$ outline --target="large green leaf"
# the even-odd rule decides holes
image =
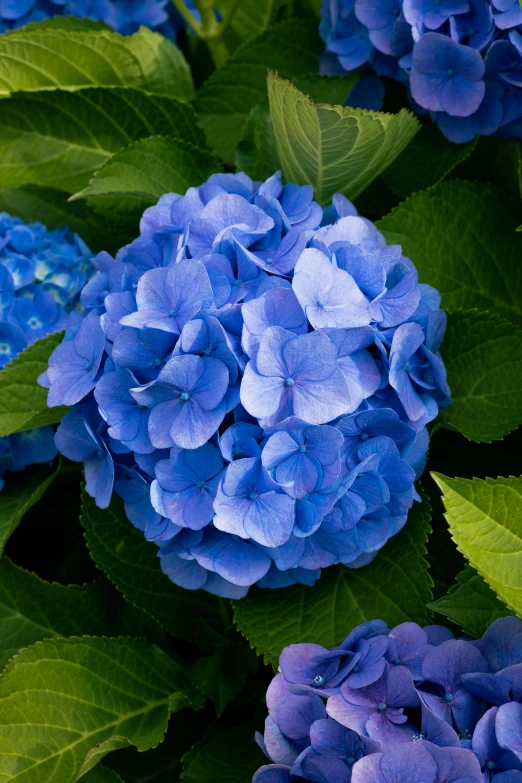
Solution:
[[[456,144],[447,140],[435,123],[422,126],[420,131],[409,145],[391,164],[384,173],[383,177],[388,186],[401,197],[406,197],[412,194],[437,184],[446,178],[454,168],[470,156],[476,145],[476,140],[465,144]]]
[[[522,255],[522,237],[515,233],[520,221],[520,205],[500,190],[475,182],[448,181],[423,193],[419,193],[399,206],[377,224],[389,243],[402,245],[404,254],[412,259],[418,269],[421,282],[430,284],[441,292],[443,306],[450,310],[475,307],[480,310],[490,310],[518,324],[522,324],[522,276],[520,272],[520,259]]]
[[[47,390],[38,385],[37,381],[39,376],[46,371],[49,357],[62,340],[64,332],[59,332],[41,339],[29,346],[2,369],[0,373],[0,437],[47,424],[58,423],[68,409],[62,406],[50,409],[47,406]]]
[[[307,642],[317,643],[329,648],[339,644],[357,624],[380,616],[391,626],[407,621],[427,624],[430,616],[425,604],[431,599],[432,582],[427,569],[425,544],[429,530],[429,507],[424,503],[410,512],[408,523],[402,531],[388,542],[371,564],[359,569],[351,570],[341,565],[325,568],[320,579],[313,587],[300,585],[278,590],[254,589],[243,599],[235,604],[235,618],[238,628],[265,659],[275,667],[282,648],[292,643]]]
[[[109,614],[106,600],[107,588],[101,580],[81,586],[75,585],[65,586],[55,583],[45,582],[36,575],[13,564],[8,557],[0,559],[0,670],[3,669],[9,658],[21,649],[45,638],[86,634],[103,634],[109,632]]]
[[[0,211],[6,211],[15,216],[21,217],[25,222],[41,221],[51,230],[66,225],[79,234],[93,252],[105,250],[113,255],[122,246],[131,242],[134,237],[118,231],[99,215],[93,212],[84,202],[72,203],[68,202],[69,194],[59,189],[29,184],[18,188],[8,188],[0,189]]]
[[[199,92],[196,101],[196,108],[209,145],[226,163],[233,164],[235,150],[242,136],[244,123],[251,109],[266,97],[266,77],[268,68],[276,69],[284,78],[317,71],[317,62],[323,46],[319,38],[316,23],[312,21],[291,20],[273,26],[255,40],[242,46],[228,62],[210,77]]]
[[[482,182],[501,188],[508,194],[520,199],[522,192],[522,148],[518,141],[510,141],[492,136],[479,137],[471,155],[462,162],[455,173],[459,178]]]
[[[156,647],[141,639],[77,637],[69,639],[52,639],[37,643],[10,661],[0,680],[0,780],[21,783],[72,783],[78,775],[89,770],[110,749],[132,745],[143,751],[156,746],[163,738],[170,713],[200,702],[180,664]]]
[[[501,438],[522,423],[522,331],[498,316],[473,310],[466,312],[458,311],[449,315],[448,329],[441,351],[446,365],[452,396],[451,405],[441,413],[437,421],[438,426],[459,431],[468,438],[475,441],[490,441]]]
[[[3,552],[7,541],[22,519],[25,513],[41,498],[56,476],[58,470],[50,471],[48,467],[39,466],[29,468],[20,473],[5,475],[5,486],[0,493],[0,556]]]
[[[220,623],[220,600],[202,591],[191,592],[175,586],[161,570],[156,546],[146,541],[142,533],[135,528],[126,517],[122,501],[116,496],[107,510],[100,510],[88,495],[84,492],[82,522],[85,528],[87,542],[93,558],[99,568],[105,571],[110,579],[129,601],[153,616],[163,627],[175,636],[193,640],[202,620]]]
[[[235,159],[237,168],[246,172],[255,180],[268,178],[279,168],[279,160],[276,148],[273,125],[269,110],[267,98],[252,109],[246,120],[242,138],[237,147]],[[312,100],[324,102],[331,104],[343,104],[350,91],[358,79],[358,72],[353,72],[344,76],[324,76],[317,74],[312,74],[294,78],[293,82],[301,91],[310,96]]]
[[[167,135],[197,144],[202,142],[202,132],[198,127],[192,107],[168,98],[150,95],[134,89],[90,88],[75,92],[59,91],[34,93],[18,93],[3,101],[0,119],[0,179],[4,187],[17,186],[28,182],[56,187],[72,192],[79,190],[86,185],[95,170],[123,147],[140,138],[156,134]]]
[[[287,180],[301,185],[308,184],[313,186],[315,198],[322,204],[327,204],[336,191],[352,199],[358,196],[399,154],[409,143],[419,129],[419,123],[411,112],[403,110],[396,115],[372,112],[355,108],[312,103],[310,99],[293,85],[271,72],[268,78],[268,95],[277,151],[282,169]]]
[[[452,622],[461,627],[465,633],[475,638],[480,638],[495,619],[512,614],[505,605],[500,602],[484,580],[477,572],[468,565],[463,572],[457,575],[456,584],[449,589],[448,594],[429,604],[430,608],[446,617]]]
[[[133,36],[123,37],[111,31],[74,32],[50,29],[48,25],[43,29],[35,27],[0,36],[0,95],[21,91],[36,91],[60,89],[75,90],[87,87],[131,87],[188,101],[194,97],[194,91],[190,70],[180,50],[163,36],[143,26]]]
[[[522,614],[522,478],[513,477],[481,480],[454,479],[434,473],[433,478],[441,489],[451,534],[458,548],[504,603],[518,614]]]
[[[268,761],[254,741],[254,730],[263,726],[252,725],[248,723],[228,728],[217,725],[213,726],[204,738],[193,747],[183,758],[183,770],[180,780],[184,783],[245,783],[251,780],[253,775],[258,768]]]
[[[197,186],[222,167],[211,153],[176,139],[161,137],[153,137],[139,140],[115,155],[95,173],[88,186],[74,197],[74,199],[87,198],[89,203],[96,211],[109,217],[120,225],[138,228],[139,220],[145,208],[156,203],[161,195],[170,192],[184,193],[190,186]]]

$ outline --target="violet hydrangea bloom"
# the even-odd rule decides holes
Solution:
[[[86,487],[105,506],[112,487],[122,496],[130,520],[158,547],[162,570],[178,585],[238,598],[254,583],[264,588],[315,582],[322,568],[337,564],[359,568],[374,558],[386,541],[404,526],[411,505],[419,499],[413,483],[422,472],[429,440],[426,426],[450,400],[440,349],[446,322],[436,291],[418,282],[416,267],[342,196],[336,194],[325,219],[310,187],[283,184],[279,173],[258,184],[244,174],[217,174],[184,195],[166,194],[143,214],[140,237],[111,257],[102,251],[92,262],[97,271],[81,291],[82,314],[50,358],[46,379],[49,405],[75,405],[57,437],[63,451],[75,459],[84,459],[92,476]],[[402,628],[390,659],[385,639],[360,637],[348,642],[316,673],[333,689],[349,670],[347,687],[373,684],[399,656],[409,677],[417,680],[421,662],[414,633]],[[294,680],[295,686],[312,687],[310,682]],[[74,448],[74,432],[83,443]]]
[[[414,111],[428,113],[448,139],[457,143],[468,142],[476,136],[499,133],[503,138],[521,138],[522,96],[522,10],[515,0],[358,0],[323,0],[321,7],[322,21],[319,29],[326,46],[321,68],[324,73],[338,73],[365,66],[360,84],[368,87],[353,90],[346,100],[348,104],[359,106],[364,93],[364,108],[381,109],[384,87],[374,88],[380,76],[392,77],[406,85]]]
[[[90,273],[89,250],[81,238],[68,229],[49,230],[39,222],[29,224],[0,211],[0,371],[22,351],[37,340],[76,325],[79,316],[76,312],[80,290],[85,284]],[[0,438],[0,490],[3,485],[3,474],[7,471],[19,471],[31,464],[51,462],[57,454],[52,426],[45,426],[6,437]],[[82,376],[87,360],[82,358]],[[103,354],[103,335],[99,355]],[[64,351],[72,351],[70,344]],[[85,395],[83,390],[78,399]]]
[[[261,767],[252,778],[254,783],[408,783],[519,783],[522,779],[522,746],[520,728],[522,705],[519,699],[495,707],[485,692],[480,700],[466,690],[467,678],[483,676],[497,677],[504,671],[522,666],[521,619],[506,616],[494,622],[480,641],[453,640],[451,631],[440,626],[419,627],[416,623],[404,623],[389,630],[383,621],[377,620],[357,626],[339,646],[329,650],[317,644],[304,643],[287,646],[281,653],[278,672],[267,690],[268,715],[263,736],[256,733],[256,741],[271,762]],[[383,668],[367,669],[367,678],[358,682],[352,677],[362,645],[373,643]],[[425,694],[439,695],[441,689],[455,698],[444,700],[446,709]],[[509,666],[498,670],[498,663],[507,653]],[[488,649],[488,659],[477,649]]]

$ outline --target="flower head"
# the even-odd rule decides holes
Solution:
[[[423,468],[428,442],[425,426],[450,399],[439,349],[446,324],[437,293],[418,283],[416,268],[339,194],[329,209],[333,222],[321,226],[323,213],[309,187],[283,183],[278,172],[260,185],[243,174],[219,174],[183,195],[166,193],[141,219],[141,236],[112,257],[102,252],[92,261],[97,271],[79,294],[84,311],[51,357],[46,378],[50,405],[76,405],[57,437],[65,452],[98,467],[87,488],[105,505],[112,486],[122,495],[130,521],[158,545],[162,569],[176,584],[192,590],[201,588],[228,597],[241,597],[252,583],[266,588],[315,582],[322,568],[338,563],[356,567],[366,564],[403,525],[417,495],[412,484]],[[363,638],[312,663],[331,688],[371,685],[387,672],[386,638]],[[416,676],[422,657],[410,648],[417,635],[404,630],[397,653]],[[292,685],[310,689],[312,683],[297,679]],[[4,287],[6,302],[13,296],[14,285]],[[74,450],[74,432],[84,445]]]

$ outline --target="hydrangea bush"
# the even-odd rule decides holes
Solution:
[[[61,454],[85,463],[88,492],[102,509],[108,506],[113,488],[124,498],[129,519],[158,545],[163,570],[177,585],[241,598],[252,584],[274,588],[298,582],[313,584],[322,568],[339,562],[352,567],[364,566],[405,523],[412,503],[419,498],[413,484],[423,471],[429,439],[426,427],[450,401],[445,369],[438,352],[447,324],[436,289],[419,282],[415,266],[340,194],[324,212],[313,199],[313,188],[282,184],[279,172],[260,185],[244,174],[219,174],[183,195],[167,194],[141,218],[140,237],[117,253],[115,260],[102,251],[93,262],[98,271],[80,292],[85,318],[66,332],[63,344],[54,351],[43,383],[49,387],[48,405],[74,405],[57,429],[56,442]]]
[[[322,0],[321,35],[327,47],[321,65],[324,73],[336,73],[365,67],[367,75],[355,89],[351,99],[371,108],[381,108],[384,91],[380,76],[395,78],[407,87],[415,112],[423,114],[428,113],[449,140],[459,143],[469,141],[476,136],[498,133],[506,138],[521,139],[522,96],[520,74],[522,66],[522,10],[517,0],[454,0],[436,4],[419,0],[404,0],[400,2],[385,0]]]
[[[29,223],[0,211],[0,370],[29,345],[49,334],[62,331],[76,322],[79,317],[76,308],[81,290],[87,281],[90,265],[89,260],[91,253],[79,236],[66,228],[49,231],[41,222]],[[5,471],[18,471],[31,464],[50,462],[57,454],[52,426],[43,426],[0,438],[0,489],[3,485]]]
[[[522,653],[522,621],[512,616],[496,620],[479,640],[456,638],[447,627],[406,622],[391,629],[380,619],[357,625],[340,645],[330,650],[311,643],[292,644],[282,651],[277,674],[268,688],[266,699],[269,715],[266,719],[264,734],[255,738],[272,763],[261,767],[253,777],[254,783],[286,783],[304,781],[319,783],[472,783],[519,783],[522,779],[522,759],[520,742]]]
[[[210,783],[522,783],[520,692],[522,605],[522,276],[522,197],[520,188],[518,6],[469,0],[327,3],[316,0],[0,0],[0,478],[6,482],[0,494],[0,780],[4,783]],[[374,110],[386,84],[386,113]]]

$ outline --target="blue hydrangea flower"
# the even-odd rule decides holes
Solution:
[[[522,779],[522,745],[520,731],[522,708],[518,693],[501,706],[492,705],[486,692],[476,702],[471,723],[469,705],[457,691],[465,692],[465,678],[501,676],[502,672],[522,666],[520,639],[522,621],[511,616],[495,621],[482,640],[456,641],[447,628],[404,623],[390,630],[380,619],[355,627],[341,645],[328,650],[317,644],[304,643],[287,646],[281,653],[278,672],[265,694],[268,711],[263,735],[257,732],[255,740],[270,760],[254,774],[253,783],[403,783],[519,783]],[[446,700],[447,710],[425,696],[439,694],[442,683],[445,693],[456,697]],[[365,667],[363,650],[371,649],[373,662]],[[452,727],[466,716],[466,728],[459,733]],[[507,650],[509,667],[497,668]],[[478,648],[489,650],[488,660],[482,656]],[[358,681],[356,666],[363,675]],[[459,708],[450,707],[460,700]]]
[[[366,108],[378,109],[382,107],[384,92],[379,76],[392,77],[406,85],[414,111],[428,113],[448,139],[457,143],[468,142],[478,135],[498,134],[506,138],[521,138],[522,96],[522,9],[516,0],[354,0],[324,0],[321,7],[322,19],[320,31],[326,47],[321,66],[324,73],[340,73],[364,66],[362,78],[347,99],[348,105],[362,105]]]
[[[336,564],[363,567],[405,523],[412,504],[419,499],[413,483],[423,471],[429,439],[426,426],[450,400],[440,348],[447,323],[436,291],[419,282],[415,266],[343,197],[336,194],[324,217],[310,187],[283,183],[279,172],[260,184],[243,174],[216,174],[184,195],[166,194],[143,214],[140,237],[118,251],[115,260],[103,251],[92,262],[97,271],[78,294],[83,311],[52,356],[43,382],[49,389],[49,405],[74,405],[58,431],[57,441],[64,454],[88,464],[87,490],[105,506],[113,489],[122,496],[130,521],[158,546],[162,569],[176,585],[241,598],[253,583],[265,588],[314,583],[323,568]],[[401,628],[390,658],[387,640],[359,638],[335,654],[325,669],[329,689],[350,669],[348,685],[374,682],[399,656],[409,676],[418,679],[423,658],[416,649],[416,634]],[[17,292],[5,283],[3,296],[8,304]],[[33,242],[32,237],[18,236],[17,245]]]
[[[20,219],[0,211],[0,370],[33,342],[50,334],[73,326],[79,317],[76,311],[79,290],[87,281],[90,251],[82,240],[68,229],[49,230],[41,223],[26,224]],[[7,471],[18,471],[31,464],[51,462],[57,454],[52,427],[47,426],[0,438],[0,489],[3,484],[3,474]],[[0,12],[10,13],[13,20],[24,4],[5,2],[0,7]]]
[[[176,33],[183,25],[183,21],[169,0],[0,0],[0,31],[19,28],[33,21],[39,21],[56,15],[73,16],[102,21],[124,36],[135,32],[142,26],[146,26],[176,41]],[[193,11],[195,10],[192,0],[186,0],[187,6]]]

